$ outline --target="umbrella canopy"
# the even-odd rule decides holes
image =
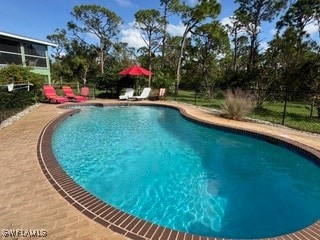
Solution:
[[[128,68],[123,70],[124,71],[119,72],[120,75],[125,75],[140,76],[142,75],[147,76],[151,76],[153,73],[137,65],[134,65]]]

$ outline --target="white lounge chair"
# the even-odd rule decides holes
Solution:
[[[141,100],[146,99],[148,98],[151,91],[151,88],[144,88],[140,95],[138,96],[134,96],[129,99],[137,100]]]
[[[126,90],[124,94],[125,95],[120,95],[119,98],[119,100],[127,100],[132,97],[133,97],[134,91],[134,89],[132,88],[126,88]]]

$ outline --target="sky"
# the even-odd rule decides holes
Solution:
[[[75,19],[71,15],[74,6],[93,4],[102,6],[114,12],[121,17],[124,23],[120,27],[119,41],[128,43],[130,47],[139,47],[143,46],[143,41],[137,31],[133,27],[134,17],[134,13],[139,10],[148,9],[156,9],[161,10],[159,0],[47,0],[1,0],[0,17],[0,31],[11,33],[41,40],[47,41],[47,36],[53,34],[57,28],[62,29],[67,29],[67,22]],[[234,3],[234,0],[219,0],[222,6],[222,10],[218,18],[224,24],[229,22],[229,18],[237,7]],[[263,48],[267,47],[267,42],[271,40],[275,32],[275,23],[271,24],[264,23],[261,27],[260,41]],[[180,35],[183,31],[183,26],[178,18],[172,18],[167,31],[173,35]],[[313,37],[319,39],[316,25],[311,25],[307,27]],[[185,0],[192,4],[197,0]]]

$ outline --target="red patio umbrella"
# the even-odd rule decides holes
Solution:
[[[120,75],[125,75],[140,76],[142,75],[147,76],[151,76],[153,73],[143,68],[138,65],[134,65],[130,67],[123,70],[124,71],[119,72]]]

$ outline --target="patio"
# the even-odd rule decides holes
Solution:
[[[117,240],[129,238],[99,224],[89,218],[75,208],[58,193],[52,186],[43,173],[40,167],[37,154],[37,144],[42,130],[51,120],[67,111],[67,109],[57,108],[57,105],[49,104],[41,104],[12,124],[0,130],[0,150],[1,154],[0,167],[0,180],[1,184],[0,193],[0,227],[3,233],[3,229],[42,229],[46,231],[47,236],[41,239],[108,239]],[[273,135],[289,141],[295,141],[307,146],[313,151],[319,155],[320,153],[320,135],[301,132],[282,127],[255,123],[241,122],[223,119],[215,116],[210,111],[192,106],[173,102],[161,102],[161,104],[174,105],[184,110],[187,114],[208,122],[213,122],[220,125],[241,129],[250,130],[269,135]],[[320,239],[320,221],[319,221],[306,230],[291,234],[282,239]],[[97,102],[102,103],[120,103],[116,100],[90,100],[89,103]],[[158,104],[158,102],[152,102],[152,104]]]

